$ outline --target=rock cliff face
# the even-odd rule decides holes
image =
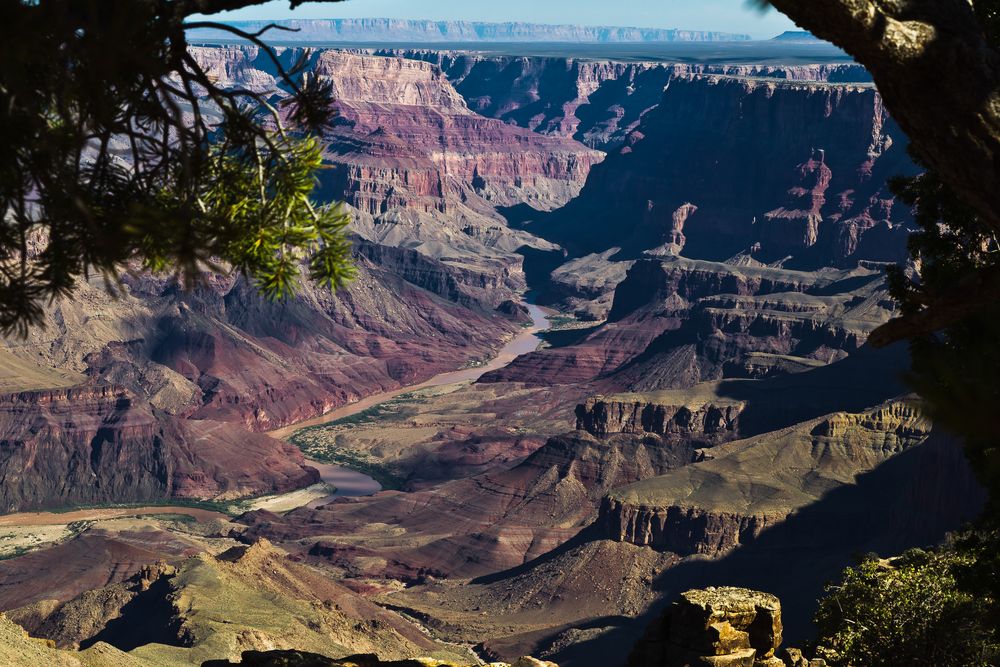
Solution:
[[[696,553],[717,556],[754,539],[768,526],[780,522],[796,509],[815,501],[833,486],[852,482],[855,476],[872,469],[890,457],[923,442],[930,434],[930,424],[920,413],[915,403],[893,402],[860,414],[838,413],[788,429],[713,448],[706,460],[656,478],[650,478],[611,492],[603,502],[599,521],[611,538],[686,555]],[[736,490],[750,479],[753,483],[745,491]]]
[[[314,74],[332,83],[339,117],[324,133],[328,169],[322,174],[322,197],[346,202],[359,213],[354,229],[380,244],[413,246],[428,255],[481,264],[502,264],[506,270],[516,270],[521,259],[510,255],[523,245],[545,249],[553,247],[527,234],[509,229],[496,208],[523,205],[542,211],[562,206],[579,192],[592,165],[602,160],[603,154],[562,136],[545,136],[473,112],[438,67],[424,61],[321,49],[311,54],[308,66]],[[209,73],[224,82],[252,86],[274,81],[275,69],[254,47],[231,47],[222,49],[196,48],[192,51]],[[292,60],[301,53],[295,49],[278,49],[279,59]]]
[[[578,199],[543,222],[544,235],[582,254],[619,247],[632,256],[646,250],[669,252],[680,231],[684,235],[683,254],[690,258],[723,260],[742,252],[765,263],[783,260],[786,266],[853,265],[859,259],[895,260],[904,257],[906,211],[895,207],[884,183],[892,175],[914,171],[905,153],[905,138],[886,112],[879,96],[871,85],[797,81],[739,75],[696,74],[672,77],[658,106],[644,116],[637,130],[593,173]],[[587,224],[589,210],[606,211],[601,224]],[[676,213],[688,204],[696,207],[678,228]]]
[[[526,354],[505,368],[485,375],[481,380],[561,384],[596,380],[605,390],[650,391],[672,387],[687,387],[702,381],[731,377],[759,377],[803,370],[839,359],[861,347],[870,331],[890,317],[894,309],[879,271],[873,269],[793,271],[763,266],[697,261],[682,258],[648,259],[635,262],[615,291],[607,321],[567,344]]]
[[[630,401],[625,396],[612,398],[599,396],[590,398],[576,408],[577,430],[584,430],[598,437],[605,437],[614,433],[654,433],[662,435],[690,435],[694,434],[719,437],[734,437],[739,431],[738,425],[739,415],[746,405],[741,402],[695,403],[687,405],[672,405],[646,401],[639,397]]]
[[[108,502],[150,502],[173,498],[216,499],[286,491],[318,481],[318,471],[306,466],[300,453],[294,447],[260,434],[250,434],[236,426],[217,422],[173,419],[120,387],[82,387],[63,390],[25,392],[0,397],[0,512]]]
[[[624,27],[591,27],[575,25],[555,25],[514,22],[495,23],[463,21],[441,21],[373,18],[349,19],[291,19],[274,22],[297,30],[282,37],[290,41],[321,42],[383,42],[387,41],[408,42],[565,42],[618,43],[694,41],[740,41],[750,39],[747,35],[722,32]],[[232,39],[232,34],[222,31],[203,29],[192,32],[192,39]],[[250,32],[256,32],[273,22],[252,21],[234,21],[229,23]]]
[[[672,77],[703,73],[797,81],[836,82],[871,82],[870,76],[861,66],[850,64],[781,66],[753,64],[743,65],[713,65],[698,63],[628,62],[582,60],[560,57],[523,57],[479,54],[455,51],[396,49],[391,48],[368,52],[431,62],[441,69],[474,111],[545,134],[555,134],[574,138],[591,147],[607,150],[618,148],[638,125],[643,115],[661,103],[664,89]]]

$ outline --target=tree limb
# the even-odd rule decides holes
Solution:
[[[224,11],[230,11],[247,7],[265,4],[269,0],[176,0],[173,4],[175,16],[182,18],[195,14],[213,14]],[[303,4],[302,0],[289,0],[290,9],[295,9],[298,5]],[[340,2],[344,0],[310,0],[324,2]]]
[[[883,347],[903,339],[919,337],[936,332],[989,308],[995,308],[1000,301],[1000,267],[990,267],[970,274],[946,293],[938,295],[918,312],[893,319],[875,329],[868,338],[868,342],[875,347]]]

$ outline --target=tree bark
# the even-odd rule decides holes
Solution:
[[[1000,52],[991,45],[968,0],[770,0],[772,5],[817,36],[837,44],[869,69],[889,111],[911,140],[916,155],[939,174],[992,228],[1000,232]]]

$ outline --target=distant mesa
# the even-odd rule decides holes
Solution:
[[[825,42],[808,31],[786,31],[771,39],[772,41],[791,42],[810,42],[820,43]]]
[[[536,42],[583,43],[640,43],[746,41],[750,39],[749,35],[710,31],[629,27],[554,25],[514,22],[499,23],[392,19],[291,19],[278,21],[233,21],[226,24],[250,33],[255,33],[272,23],[296,32],[272,33],[271,38],[284,42],[402,42],[499,43]],[[196,39],[233,41],[234,35],[224,30],[201,29],[192,31],[191,37]]]

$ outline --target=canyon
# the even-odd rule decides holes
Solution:
[[[292,19],[275,22],[294,31],[288,38],[297,42],[321,41],[326,42],[392,42],[396,41],[453,42],[568,42],[572,43],[591,42],[610,43],[696,41],[738,41],[750,39],[747,35],[712,31],[636,28],[626,27],[534,24],[522,22],[493,23],[466,21],[444,21],[368,18],[364,19]],[[257,32],[271,21],[234,21],[229,24],[246,32]],[[193,32],[198,38],[209,39],[231,36],[219,29],[204,28]]]
[[[769,591],[783,600],[785,637],[805,641],[821,587],[859,552],[896,553],[935,542],[977,514],[985,499],[955,439],[925,417],[905,381],[906,348],[871,349],[866,337],[898,311],[886,285],[885,266],[906,262],[912,216],[888,190],[887,178],[917,171],[906,155],[906,141],[862,67],[845,60],[788,64],[574,58],[399,47],[282,48],[274,54],[286,66],[305,56],[307,70],[334,87],[337,116],[323,131],[324,158],[316,194],[349,212],[357,279],[334,293],[313,286],[286,301],[268,302],[241,277],[211,273],[189,291],[169,277],[131,271],[113,296],[95,279],[46,309],[46,325],[0,346],[0,508],[5,513],[118,504],[115,513],[59,522],[56,514],[31,519],[49,539],[16,547],[0,565],[0,645],[35,651],[9,622],[54,643],[60,657],[83,664],[238,664],[244,651],[294,650],[340,658],[362,652],[398,659],[423,655],[460,664],[532,655],[572,667],[621,663],[670,601],[689,588],[737,585]],[[254,45],[192,46],[192,54],[215,81],[284,98],[274,61]],[[287,494],[320,481],[315,462],[348,466],[371,477],[370,496],[321,493],[319,501],[252,508],[245,499]],[[513,40],[522,28],[340,23],[338,38],[391,30],[423,39],[434,32]],[[588,33],[592,39],[710,39],[713,35],[638,35]],[[330,24],[314,21],[295,38],[332,34]],[[0,538],[21,545],[24,536],[0,524]],[[552,329],[538,325],[544,305]]]

